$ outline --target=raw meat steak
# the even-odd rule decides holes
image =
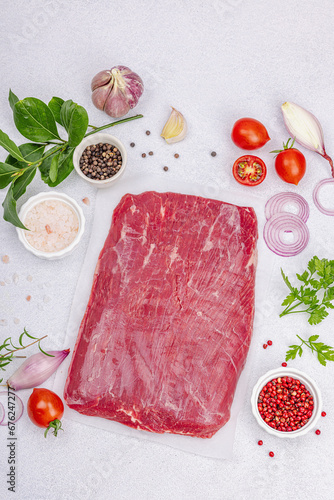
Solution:
[[[114,211],[111,227],[98,261],[89,302],[80,328],[65,388],[65,398],[69,406],[81,413],[117,421],[134,428],[160,433],[164,432],[209,438],[229,420],[231,406],[237,382],[245,362],[252,334],[256,261],[257,222],[254,210],[200,197],[171,193],[145,192],[139,195],[125,195]]]

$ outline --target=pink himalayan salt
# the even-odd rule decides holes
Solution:
[[[25,236],[29,244],[38,250],[46,252],[57,252],[69,246],[75,238],[79,229],[79,224],[78,217],[69,205],[59,200],[48,200],[40,203],[33,207],[28,213],[24,221],[25,226],[31,231],[27,231]]]
[[[2,255],[2,262],[6,264],[9,263],[9,257],[8,255],[4,255],[3,257]]]

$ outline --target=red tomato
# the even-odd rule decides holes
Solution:
[[[45,434],[45,438],[49,429],[52,428],[55,436],[57,436],[58,429],[61,429],[61,424],[60,419],[62,418],[64,411],[64,404],[57,394],[47,389],[41,388],[35,388],[29,398],[27,405],[27,410],[29,418],[36,426],[46,428]]]
[[[241,157],[236,160],[233,166],[233,175],[236,180],[241,184],[249,186],[254,186],[258,185],[262,183],[266,176],[267,171],[266,166],[262,159],[255,156],[247,155]]]
[[[298,150],[294,148],[289,148],[281,151],[277,156],[275,162],[275,168],[278,175],[283,181],[297,185],[304,175],[306,171],[306,161],[304,155]]]
[[[258,149],[265,145],[270,139],[267,131],[263,124],[257,120],[250,118],[241,118],[235,122],[232,130],[231,137],[236,146],[242,149],[251,150]]]

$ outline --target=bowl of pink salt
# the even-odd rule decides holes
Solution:
[[[38,257],[51,260],[60,259],[72,253],[78,245],[84,232],[85,220],[82,210],[75,200],[65,194],[57,192],[43,192],[30,198],[21,208],[19,214],[19,218],[27,229],[17,228],[18,236],[25,248]]]

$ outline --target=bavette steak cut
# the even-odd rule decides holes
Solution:
[[[111,227],[97,263],[90,298],[80,328],[66,383],[64,396],[68,406],[83,414],[110,419],[138,429],[159,433],[182,434],[210,439],[229,419],[231,406],[237,382],[245,362],[251,339],[254,309],[254,293],[256,262],[257,222],[254,210],[200,197],[171,193],[145,192],[139,195],[126,194],[114,210]]]

